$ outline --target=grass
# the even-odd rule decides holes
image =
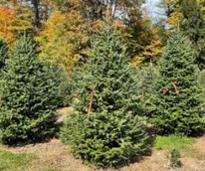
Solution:
[[[50,166],[48,166],[46,167],[41,171],[61,171],[58,169]]]
[[[23,171],[26,167],[32,160],[33,158],[34,160],[34,155],[30,154],[20,153],[21,154],[13,153],[8,151],[2,150],[0,150],[0,171],[15,171],[20,170],[18,171]]]
[[[155,149],[164,150],[170,150],[175,149],[180,151],[185,149],[189,146],[193,144],[195,141],[195,139],[193,138],[191,138],[183,136],[169,135],[171,136],[158,136],[155,141],[154,147]]]

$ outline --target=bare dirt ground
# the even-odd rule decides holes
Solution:
[[[47,166],[55,168],[61,171],[168,171],[173,170],[167,167],[168,162],[166,155],[166,151],[156,151],[155,149],[150,157],[146,157],[138,163],[135,163],[125,167],[117,170],[111,169],[104,170],[102,169],[97,169],[84,165],[81,161],[74,158],[69,152],[68,146],[63,145],[58,139],[54,139],[45,143],[41,143],[33,145],[28,145],[23,147],[19,147],[11,148],[3,147],[7,150],[17,153],[32,153],[37,156],[26,170],[27,171],[41,171]],[[190,151],[188,150],[182,153],[182,159],[183,166],[179,169],[174,169],[177,171],[205,171],[205,135],[197,140],[193,147],[190,147]]]
[[[105,169],[96,169],[92,167],[89,167],[82,163],[82,161],[75,159],[69,152],[68,146],[64,145],[57,139],[53,139],[48,142],[30,145],[28,145],[21,147],[10,148],[6,147],[1,147],[7,150],[11,151],[15,153],[33,153],[36,157],[25,171],[44,171],[44,168],[48,166],[54,168],[58,169],[60,171],[168,171],[172,170],[181,171],[205,171],[205,136],[201,136],[203,137],[197,139],[196,143],[191,147],[182,153],[182,157],[181,160],[183,164],[182,168],[176,169],[172,169],[168,168],[167,153],[166,151],[153,150],[152,155],[148,157],[146,157],[138,163],[135,163],[125,167],[117,170],[111,169],[103,170]],[[60,110],[61,117],[71,109],[68,108]]]

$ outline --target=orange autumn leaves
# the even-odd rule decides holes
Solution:
[[[0,39],[3,39],[7,41],[8,42],[12,42],[15,38],[15,32],[14,25],[15,25],[17,20],[16,19],[16,15],[14,10],[7,7],[0,6]]]
[[[0,5],[0,39],[2,39],[8,43],[9,44],[13,42],[16,38],[18,34],[18,33],[27,31],[32,29],[32,15],[29,11],[27,7],[14,4],[16,5]]]

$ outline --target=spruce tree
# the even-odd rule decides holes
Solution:
[[[76,101],[75,100],[73,104],[77,110],[85,113],[94,112],[100,112],[105,111],[109,113],[116,110],[121,110],[124,112],[131,112],[134,114],[139,113],[140,107],[138,103],[139,99],[138,93],[135,87],[136,87],[137,83],[135,79],[135,72],[129,64],[129,58],[126,52],[126,47],[121,43],[121,39],[119,36],[119,32],[113,28],[110,24],[106,24],[104,29],[99,32],[98,35],[93,38],[92,45],[91,56],[89,62],[84,67],[76,69],[74,75],[76,82],[74,82],[76,89],[75,87],[74,97],[78,97]]]
[[[100,167],[117,167],[126,164],[131,161],[134,157],[142,155],[148,148],[149,146],[147,142],[148,138],[145,127],[138,115],[141,111],[139,103],[139,98],[137,94],[136,87],[137,83],[134,78],[134,74],[128,62],[129,59],[126,53],[126,48],[121,42],[119,34],[113,26],[107,23],[103,29],[94,37],[92,44],[92,55],[85,67],[76,71],[73,89],[74,97],[73,105],[76,111],[74,114],[68,117],[62,130],[61,135],[63,142],[70,144],[73,152],[76,156],[88,162],[90,162]]]
[[[53,111],[55,108],[56,88],[52,78],[49,73],[50,72],[49,67],[41,62],[37,57],[35,53],[34,46],[29,38],[23,37],[16,41],[14,49],[6,63],[2,78],[0,82],[0,140],[5,144],[15,144],[22,143],[33,142],[44,139],[54,133],[54,128],[55,116]]]
[[[200,97],[201,93],[201,89],[199,86],[197,79],[197,75],[198,73],[196,64],[194,63],[195,57],[194,53],[192,49],[190,41],[186,38],[179,32],[175,32],[173,36],[169,40],[164,50],[164,52],[160,62],[159,80],[157,81],[156,86],[157,93],[153,100],[155,107],[152,115],[155,126],[159,129],[160,133],[165,134],[173,134],[171,133],[190,135],[201,133],[204,129],[205,124],[203,108],[203,104]]]
[[[189,38],[192,43],[194,49],[197,54],[196,58],[196,62],[198,65],[200,69],[205,69],[205,25],[205,20],[200,7],[199,2],[196,1],[198,0],[180,0],[179,2],[180,7],[180,11],[181,11],[183,15],[183,19],[181,23],[180,22],[180,27],[181,29],[184,33]]]
[[[2,69],[5,65],[5,61],[7,57],[8,53],[7,51],[8,51],[6,43],[2,40],[0,40],[0,69]]]

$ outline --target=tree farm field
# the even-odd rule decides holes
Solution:
[[[205,0],[0,0],[0,171],[205,171]]]
[[[134,163],[129,164],[129,165],[119,169],[99,169],[93,166],[89,166],[77,159],[71,154],[68,146],[63,144],[58,138],[54,138],[46,142],[27,145],[18,147],[14,147],[0,146],[0,170],[3,171],[168,171],[172,170],[181,171],[205,171],[205,136],[201,136],[196,138],[192,138],[172,136],[167,137],[163,136],[157,136],[152,148],[152,153],[149,155],[144,157],[141,161]],[[168,161],[167,157],[168,151],[172,149],[173,147],[179,150],[181,154],[182,167],[180,168],[173,169],[168,166]],[[58,110],[58,116],[61,120],[68,113],[72,110],[69,108],[63,108]]]

